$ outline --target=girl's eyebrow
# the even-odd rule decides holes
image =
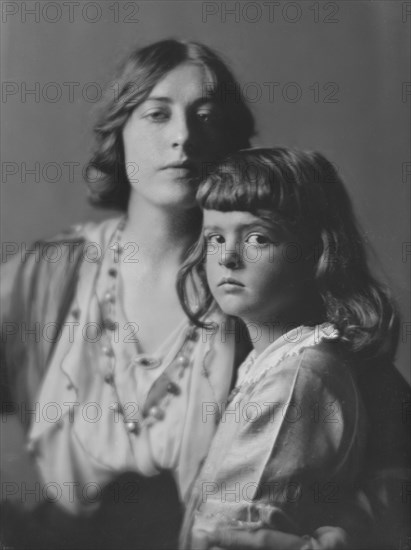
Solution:
[[[273,230],[275,229],[273,224],[269,222],[267,222],[263,220],[260,220],[256,222],[252,222],[248,224],[242,225],[242,228],[247,230],[248,229],[259,227],[266,229]]]
[[[271,223],[261,220],[257,222],[252,222],[248,224],[241,224],[235,227],[234,230],[246,231],[251,229],[260,228],[268,230],[275,230],[275,227]],[[203,231],[224,231],[220,226],[212,225],[206,225],[203,227]]]
[[[208,230],[220,230],[222,229],[218,226],[210,226],[208,225],[203,227],[203,231]]]

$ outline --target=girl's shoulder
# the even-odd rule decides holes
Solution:
[[[312,331],[303,331],[299,337],[297,332],[287,334],[297,341],[291,343],[289,342],[279,343],[269,348],[258,358],[253,351],[240,368],[239,375],[240,381],[255,387],[277,384],[282,382],[300,386],[309,386],[316,387],[324,384],[334,386],[339,383],[351,385],[353,380],[353,374],[355,370],[353,359],[347,352],[337,333],[327,330],[323,335],[315,326]]]
[[[320,368],[324,368],[327,364],[340,362],[345,356],[344,347],[342,344],[339,333],[335,326],[330,323],[322,323],[324,324],[313,326],[299,326],[285,333],[276,340],[254,361],[257,363],[263,363],[274,368],[279,367],[284,364],[304,364],[308,369],[311,365]]]

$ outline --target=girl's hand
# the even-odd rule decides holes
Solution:
[[[244,531],[236,529],[223,528],[215,533],[215,537],[209,542],[211,550],[303,550],[311,548],[304,539],[297,536],[284,533],[279,531],[275,531],[268,529],[260,529],[254,532]]]
[[[301,537],[294,535],[268,529],[262,529],[252,532],[224,527],[215,531],[212,538],[209,539],[209,546],[210,550],[343,550],[349,548],[347,535],[345,531],[337,527],[322,527],[315,532],[314,537]]]

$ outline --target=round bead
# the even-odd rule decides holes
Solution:
[[[156,419],[157,420],[161,420],[163,419],[165,415],[164,410],[157,406],[154,406],[149,409],[148,414],[151,417]]]
[[[103,346],[102,349],[102,351],[104,355],[109,356],[113,355],[112,349],[111,348],[107,346]]]
[[[66,386],[66,389],[71,390],[75,387],[73,385],[72,383],[68,383]]]
[[[125,425],[128,432],[136,434],[139,433],[139,427],[137,422],[126,422],[126,424]]]
[[[115,300],[115,298],[112,292],[108,291],[107,291],[104,296],[104,300],[108,302],[114,302]]]
[[[103,319],[103,327],[108,330],[113,331],[116,329],[117,324],[111,319],[109,318],[105,318],[107,319]]]
[[[112,373],[107,373],[104,377],[104,381],[108,384],[112,384],[114,380],[114,377]]]
[[[177,383],[171,382],[167,385],[167,392],[173,395],[179,395],[181,390],[180,391],[180,387],[176,384]]]
[[[197,341],[199,335],[197,329],[194,327],[190,327],[187,332],[187,338],[193,341]]]
[[[80,316],[80,310],[77,308],[71,311],[72,316],[76,319],[78,319]]]
[[[108,274],[112,277],[115,278],[117,275],[117,270],[115,268],[111,268],[108,270]]]
[[[187,367],[189,363],[189,359],[185,356],[183,355],[179,355],[177,358],[177,362],[183,367]]]

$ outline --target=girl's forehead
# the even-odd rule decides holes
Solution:
[[[205,228],[213,226],[228,229],[237,229],[248,226],[255,225],[261,225],[266,226],[270,224],[265,220],[248,211],[231,211],[225,212],[216,210],[204,209],[204,219],[203,224]]]

